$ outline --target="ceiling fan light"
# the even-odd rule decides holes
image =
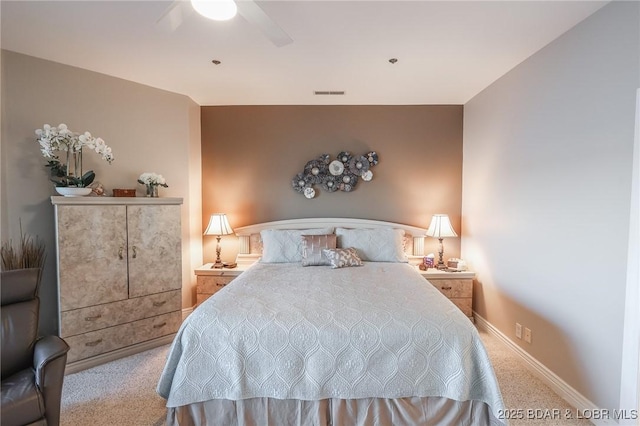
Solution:
[[[222,21],[231,19],[236,15],[237,11],[236,3],[232,0],[191,0],[191,4],[196,11],[203,16],[213,20],[217,20]]]

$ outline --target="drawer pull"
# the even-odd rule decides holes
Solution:
[[[132,256],[133,259],[137,258],[137,247],[134,245],[132,248],[133,253]]]
[[[99,339],[94,341],[85,343],[85,346],[89,347],[93,347],[98,345],[99,344],[103,341],[103,339]]]
[[[155,329],[158,329],[163,327],[167,325],[167,322],[166,321],[160,324],[153,325],[154,330]]]
[[[215,284],[217,285],[215,286],[222,287],[226,286],[226,283],[222,283],[219,282]]]
[[[124,250],[123,246],[120,246],[118,252],[118,256],[120,260],[123,260],[123,248]]]
[[[164,305],[167,302],[165,301],[161,301],[157,302],[153,302],[153,306],[155,307],[159,307]]]
[[[95,316],[85,317],[85,321],[95,321],[101,318],[102,316],[103,315],[99,314]]]
[[[450,290],[453,288],[450,286],[443,287],[445,286],[441,287],[443,291],[444,290]]]

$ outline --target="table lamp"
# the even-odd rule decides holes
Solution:
[[[217,255],[216,260],[212,267],[213,268],[222,268],[223,264],[221,260],[221,245],[220,247],[221,236],[226,235],[232,234],[233,231],[228,221],[226,214],[217,213],[211,215],[209,223],[203,235],[215,235],[217,239],[216,254]]]
[[[427,236],[433,237],[439,239],[439,260],[437,266],[436,264],[437,269],[446,269],[446,266],[443,261],[443,238],[450,237],[458,237],[451,224],[447,214],[433,214],[430,225],[426,233]]]

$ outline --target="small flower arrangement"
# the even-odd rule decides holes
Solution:
[[[151,173],[142,173],[138,179],[138,183],[146,185],[158,186],[162,186],[166,188],[169,186],[166,183],[165,179],[161,174]]]
[[[166,183],[165,179],[162,175],[154,173],[142,173],[138,179],[138,183],[142,184],[146,186],[146,197],[158,197],[158,187],[162,186],[166,188],[169,186]]]
[[[51,180],[58,187],[74,186],[79,187],[85,187],[91,184],[95,177],[95,173],[91,170],[83,174],[82,169],[82,154],[84,146],[101,155],[102,159],[111,164],[114,159],[111,148],[107,146],[103,139],[93,137],[88,131],[81,134],[72,132],[64,123],[56,127],[45,124],[42,128],[35,131],[43,156],[49,160],[46,166],[50,168]],[[60,156],[61,151],[66,157],[66,163],[62,162]]]

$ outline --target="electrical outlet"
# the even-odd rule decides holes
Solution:
[[[530,343],[532,343],[532,333],[531,329],[527,328],[525,328],[524,331],[524,338],[525,342]]]
[[[522,339],[522,326],[520,323],[516,323],[515,328],[515,334],[518,339]]]

